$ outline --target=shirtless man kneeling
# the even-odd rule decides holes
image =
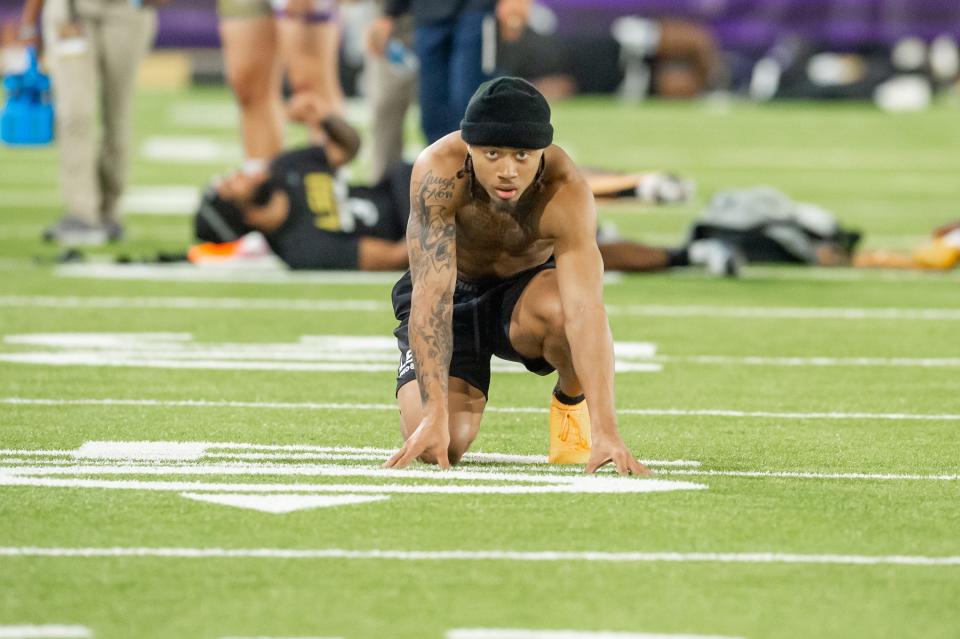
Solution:
[[[589,187],[567,154],[552,143],[549,105],[531,84],[509,76],[483,83],[469,103],[460,131],[447,135],[423,151],[414,165],[407,239],[410,269],[393,288],[393,305],[400,325],[395,331],[402,357],[396,384],[405,444],[384,466],[401,469],[417,458],[447,468],[462,457],[478,433],[490,381],[490,358],[494,355],[524,364],[527,369],[543,376],[557,370],[559,378],[551,400],[549,460],[555,463],[585,463],[588,473],[612,462],[620,474],[649,475],[650,471],[629,452],[618,431],[614,403],[614,362],[612,337],[603,303],[603,266],[596,239],[596,210]]]

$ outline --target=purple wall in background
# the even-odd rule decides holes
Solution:
[[[917,35],[929,39],[946,32],[960,39],[960,0],[541,0],[555,10],[560,20],[560,30],[565,32],[604,31],[617,16],[632,13],[661,17],[684,17],[710,25],[724,48],[749,53],[764,51],[781,35],[796,33],[835,49],[851,49],[866,45],[886,44],[904,35]]]
[[[766,50],[779,35],[797,33],[835,49],[851,49],[859,46],[887,43],[903,35],[914,34],[930,39],[941,33],[949,33],[960,39],[960,0],[540,0],[558,12],[561,32],[599,33],[605,31],[616,16],[632,14],[685,17],[710,25],[724,48],[753,55]],[[161,12],[159,45],[167,47],[218,46],[214,0],[173,0]],[[0,0],[0,19],[12,19],[17,15],[22,0]]]

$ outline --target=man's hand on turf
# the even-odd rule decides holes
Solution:
[[[443,470],[451,467],[447,453],[451,441],[446,419],[438,419],[425,417],[400,449],[384,464],[383,468],[404,468],[418,457],[429,463],[437,463]]]
[[[614,464],[619,475],[651,476],[652,472],[644,465],[638,462],[619,437],[599,437],[595,435],[592,444],[591,453],[585,469],[585,473],[594,473],[600,468],[609,463]]]

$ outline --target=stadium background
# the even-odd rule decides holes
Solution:
[[[127,243],[92,251],[85,264],[56,264],[60,251],[39,242],[40,229],[59,214],[55,148],[0,151],[0,636],[118,637],[447,637],[547,639],[551,637],[955,638],[960,627],[960,405],[957,273],[749,266],[740,280],[714,280],[698,272],[613,277],[605,290],[615,339],[636,344],[632,362],[652,369],[617,375],[622,432],[642,458],[696,465],[652,464],[662,479],[697,482],[708,488],[662,493],[456,494],[416,493],[428,486],[556,482],[558,473],[528,459],[469,460],[466,472],[524,474],[528,479],[439,478],[431,473],[394,478],[371,474],[398,439],[392,392],[393,353],[370,340],[389,338],[394,322],[387,305],[391,278],[251,271],[192,275],[150,264],[118,271],[117,254],[135,260],[184,249],[191,240],[188,214],[157,214],[155,203],[172,188],[193,189],[240,161],[236,113],[229,90],[212,82],[217,58],[213,4],[176,0],[162,11],[158,56],[146,63],[138,100]],[[584,164],[626,170],[669,168],[698,181],[698,197],[679,207],[603,206],[600,215],[627,236],[662,244],[678,243],[713,191],[766,183],[834,211],[845,224],[864,230],[867,247],[910,250],[937,225],[960,217],[960,107],[949,89],[920,112],[886,114],[869,101],[751,103],[737,98],[624,104],[612,96],[579,97],[553,104],[559,142]],[[758,58],[784,33],[799,29],[836,50],[888,46],[905,35],[960,37],[960,9],[955,2],[573,2],[552,1],[560,30],[603,30],[623,12],[676,13],[706,20],[727,50]],[[543,455],[550,379],[495,374],[490,411],[475,449],[489,454]],[[335,482],[368,492],[385,483],[402,485],[384,501],[272,513],[184,496],[219,494],[203,484],[268,483],[309,498]],[[94,442],[157,442],[153,455],[123,447],[97,457]],[[364,126],[363,99],[350,103],[350,120]],[[18,4],[4,1],[0,8],[9,17]]]

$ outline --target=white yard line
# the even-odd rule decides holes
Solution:
[[[366,285],[381,286],[394,284],[402,274],[398,272],[342,272],[330,271],[322,272],[290,271],[278,264],[271,267],[258,266],[200,267],[190,264],[148,265],[126,265],[91,263],[62,265],[55,268],[55,274],[59,277],[116,280],[153,281],[175,281],[229,283],[309,284],[330,285]]]
[[[243,401],[130,399],[111,398],[92,399],[2,397],[0,405],[47,406],[128,406],[170,408],[240,408],[276,410],[318,410],[397,411],[397,405],[389,403],[260,402]],[[667,408],[659,409],[621,408],[618,413],[624,415],[690,417],[762,418],[767,419],[816,420],[917,421],[960,421],[960,414],[842,412],[838,411],[814,412],[750,411],[726,409],[683,409]],[[503,407],[489,406],[484,410],[491,413],[546,414],[549,410],[539,407]]]
[[[54,625],[2,625],[0,629],[0,639],[86,639],[94,636],[90,630],[82,626]]]
[[[318,549],[246,548],[126,547],[9,547],[0,547],[0,556],[14,557],[85,558],[107,558],[134,557],[147,558],[320,560],[325,559],[416,561],[584,562],[637,563],[697,563],[884,566],[960,567],[960,556],[882,555],[810,554],[765,552],[738,553],[689,552],[528,551],[490,550],[353,550],[336,548]]]
[[[785,471],[741,471],[664,469],[656,471],[658,475],[684,475],[759,478],[823,479],[844,479],[886,481],[913,481],[917,480],[936,481],[960,481],[960,474],[907,474],[885,473],[841,473],[819,472]]]
[[[133,264],[128,265],[107,263],[69,264],[56,267],[54,274],[59,277],[113,280],[236,283],[308,284],[333,285],[392,285],[402,276],[401,272],[308,271],[290,271],[277,260],[272,266],[256,265],[205,266],[201,267],[191,264],[169,264],[165,265]],[[620,273],[605,273],[604,280],[606,285],[619,284],[623,278]]]
[[[148,491],[155,492],[198,492],[284,494],[314,494],[337,493],[442,495],[615,494],[659,493],[680,490],[706,490],[707,485],[663,479],[637,479],[612,475],[555,474],[464,470],[404,470],[384,469],[378,466],[317,465],[309,466],[278,465],[273,467],[252,465],[143,466],[126,464],[118,466],[88,465],[62,466],[13,466],[0,469],[0,486]],[[390,483],[329,484],[323,483],[233,483],[162,480],[93,479],[69,477],[73,475],[167,476],[252,476],[352,478],[376,478],[394,481]],[[399,483],[411,479],[431,479],[435,484]]]
[[[650,361],[669,363],[685,363],[715,365],[780,366],[793,367],[892,367],[947,368],[960,367],[960,358],[918,358],[896,357],[889,358],[877,357],[829,357],[825,356],[803,357],[732,356],[718,355],[670,355],[650,357]]]
[[[215,137],[175,136],[153,136],[143,142],[140,149],[140,158],[148,161],[205,164],[239,163],[243,156],[239,145],[232,141],[225,141]]]
[[[356,299],[340,300],[323,300],[248,298],[157,297],[117,297],[35,296],[0,296],[0,306],[14,307],[68,308],[166,309],[187,310],[274,310],[311,312],[316,311],[363,311],[378,312],[391,310],[391,305],[386,302]]]
[[[122,347],[111,351],[92,352],[83,350],[44,352],[14,352],[0,353],[0,361],[21,364],[56,366],[72,366],[207,370],[380,373],[396,371],[396,355],[370,351],[358,352],[342,357],[328,357],[325,352],[319,354],[307,352],[296,354],[239,353],[225,349],[213,347],[206,351],[156,353]],[[824,356],[802,357],[732,356],[722,355],[659,355],[631,361],[619,358],[614,362],[617,373],[642,372],[661,372],[663,364],[694,364],[699,365],[793,367],[950,368],[960,367],[960,358],[854,357],[832,357]],[[493,367],[494,372],[524,373],[523,367],[517,364],[494,360]],[[269,361],[288,359],[316,359],[320,357],[329,361]]]
[[[201,190],[195,185],[146,185],[131,187],[123,196],[120,206],[125,214],[191,216],[197,210],[201,195]]]
[[[865,320],[906,320],[953,321],[960,320],[960,309],[857,308],[797,307],[764,307],[742,306],[686,305],[607,305],[608,314],[615,315],[644,316],[677,318],[684,317],[709,318],[766,319],[820,319],[858,321]]]
[[[218,359],[194,359],[198,353],[182,355],[171,353],[162,356],[146,357],[141,353],[115,354],[99,352],[27,353],[0,353],[0,362],[34,365],[137,368],[185,370],[271,371],[294,372],[381,373],[396,373],[398,357],[381,355],[365,358],[360,354],[335,358],[327,357],[324,362],[270,361],[281,355],[263,356],[264,361],[256,359],[243,360],[239,354],[231,354],[224,351],[214,354]],[[653,373],[662,371],[662,365],[654,362],[628,362],[617,360],[615,366],[616,373]],[[500,373],[522,374],[527,371],[521,364],[494,359],[491,370]],[[288,359],[314,359],[308,353]]]
[[[317,311],[391,311],[391,305],[386,302],[359,299],[321,300],[254,298],[157,297],[38,296],[19,295],[0,296],[0,306],[10,307],[69,308],[169,309],[184,310],[248,310]],[[832,320],[860,321],[865,320],[898,321],[960,321],[960,309],[909,308],[771,307],[701,305],[626,305],[608,304],[607,311],[612,315],[681,318],[685,317],[706,318]]]
[[[279,476],[326,477],[366,477],[388,479],[417,479],[505,481],[516,481],[537,483],[574,482],[578,479],[592,477],[583,475],[581,467],[532,469],[524,466],[500,466],[488,469],[476,468],[446,471],[439,475],[437,470],[389,470],[371,466],[307,464],[263,464],[236,462],[177,465],[155,463],[115,464],[96,463],[68,464],[52,462],[35,463],[31,466],[18,463],[3,468],[4,459],[0,458],[0,485],[151,490],[247,490],[234,484],[170,484],[166,482],[133,482],[68,479],[47,481],[33,478],[56,476]],[[653,460],[641,460],[646,464],[655,468],[655,475],[672,476],[676,475],[745,478],[771,478],[829,480],[920,481],[953,482],[960,481],[960,474],[878,473],[845,472],[717,470],[693,468],[672,468],[680,464]],[[257,484],[250,490],[288,492],[329,490],[317,484],[286,485],[280,490],[273,486]],[[371,456],[371,461],[382,461],[394,450],[386,450],[380,456]],[[617,477],[608,472],[594,476],[604,480]],[[29,455],[32,451],[18,451],[20,455]],[[459,492],[453,489],[438,492]],[[336,460],[351,461],[349,457]],[[622,489],[633,488],[625,484]]]
[[[699,469],[700,462],[688,460],[639,460],[644,464],[653,468],[656,475],[714,476],[719,477],[812,479],[820,480],[843,479],[885,481],[960,481],[960,474],[881,473],[790,471],[731,471]],[[159,475],[174,474],[189,475],[218,474],[218,469],[227,475],[316,475],[311,466],[304,464],[253,465],[241,466],[243,460],[261,458],[254,456],[207,454],[203,460],[228,459],[229,463],[219,462],[219,466],[207,464],[176,468],[170,473],[162,472],[167,467],[161,461],[125,460],[124,471],[134,475]],[[6,470],[21,474],[100,474],[95,469],[108,468],[107,474],[118,474],[115,461],[95,460],[84,462],[83,466],[69,466],[68,451],[0,451],[0,472]],[[563,466],[547,465],[545,460],[529,464],[484,463],[475,453],[468,453],[464,460],[468,465],[458,467],[473,472],[491,473],[493,479],[499,479],[494,473],[539,473],[544,475],[583,474],[582,466]],[[380,454],[305,454],[306,458],[321,461],[384,461],[395,449],[384,449]],[[294,461],[305,458],[297,456],[263,456],[268,459],[287,459]],[[609,466],[598,472],[601,477],[614,474]],[[53,468],[54,472],[33,473],[37,467]],[[30,456],[57,456],[61,459],[26,458]],[[25,457],[4,457],[5,454],[15,452]],[[483,466],[469,466],[470,463],[483,463]],[[190,471],[197,468],[203,469],[195,473]]]
[[[744,276],[748,279],[767,279],[777,281],[822,281],[871,282],[883,283],[888,282],[945,282],[953,284],[960,280],[960,271],[941,272],[900,270],[809,267],[785,268],[781,267],[749,266],[744,269]]]
[[[737,637],[710,635],[620,632],[566,630],[544,630],[522,629],[488,628],[466,628],[449,630],[446,634],[446,639],[744,639]]]

